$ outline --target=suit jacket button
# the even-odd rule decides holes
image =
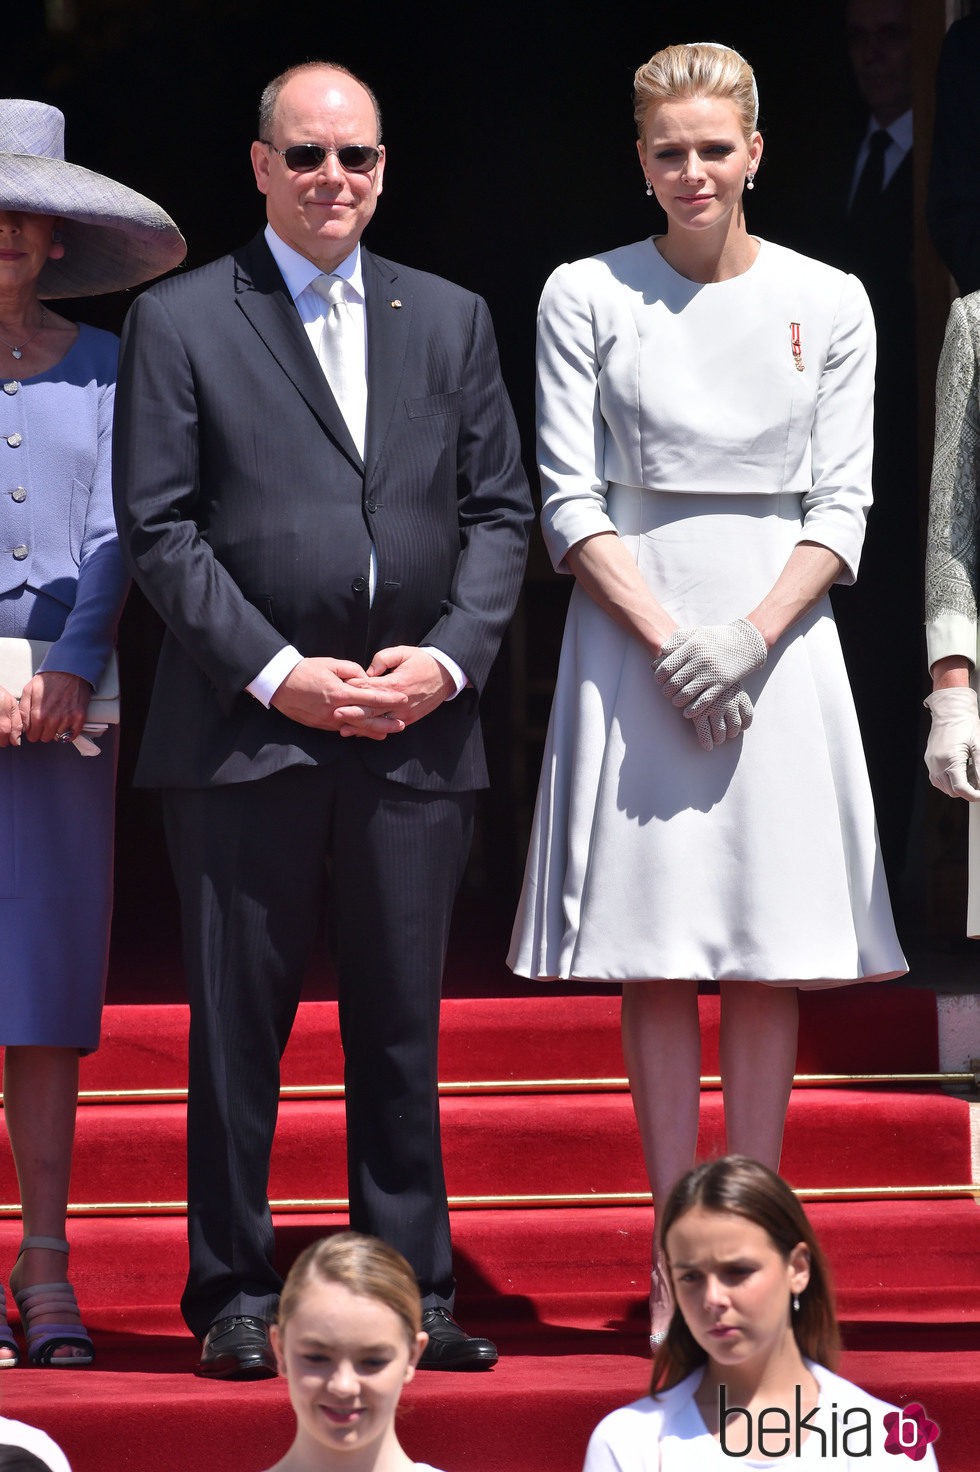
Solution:
[[[358,594],[364,592],[368,585],[367,579],[363,577],[359,577],[354,579],[351,585],[352,591]]]
[[[22,442],[22,436],[20,432],[16,432],[6,436],[6,442],[10,448],[16,448],[20,446]]]
[[[372,500],[366,503],[366,508],[369,513],[375,513],[377,509],[377,503]]]
[[[20,544],[13,549],[13,556],[15,560],[25,560],[29,554],[29,547],[24,544]]]
[[[24,502],[27,498],[27,491],[24,487],[18,486],[10,492],[12,500],[17,503]]]

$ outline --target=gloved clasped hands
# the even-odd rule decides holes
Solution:
[[[753,705],[742,684],[748,675],[765,664],[769,650],[761,633],[747,619],[739,618],[730,623],[677,630],[664,641],[659,656],[651,662],[655,675],[666,697],[692,721],[700,744],[706,750],[737,737],[750,726],[753,718]]]
[[[980,800],[980,719],[976,692],[972,688],[959,686],[936,690],[923,702],[933,718],[925,754],[930,783],[947,795],[973,801]]]

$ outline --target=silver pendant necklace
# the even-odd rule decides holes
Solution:
[[[13,345],[0,337],[0,343],[9,349],[12,357],[16,360],[20,360],[23,355],[23,349],[31,343],[39,334],[45,325],[46,309],[43,305],[39,305],[40,315],[40,321],[36,330],[19,345]]]

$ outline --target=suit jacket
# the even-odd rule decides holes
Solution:
[[[980,14],[972,14],[953,22],[945,36],[938,65],[935,90],[936,106],[926,214],[926,219],[935,244],[963,296],[980,288],[980,172],[976,165],[976,141],[980,127]]]
[[[874,562],[877,543],[886,528],[881,509],[898,498],[903,504],[901,525],[892,513],[886,520],[894,529],[894,547],[907,561],[917,553],[916,410],[917,399],[914,271],[913,151],[908,152],[880,195],[875,209],[862,221],[855,221],[846,211],[856,158],[864,126],[839,152],[835,168],[828,168],[820,209],[791,233],[802,249],[858,277],[867,290],[874,314],[877,339],[874,481],[878,510],[872,512],[867,553]],[[866,562],[864,586],[870,592],[869,566]],[[893,489],[898,483],[904,488],[899,494]]]
[[[71,672],[97,687],[110,655],[129,582],[119,551],[112,509],[110,453],[118,342],[111,333],[81,324],[76,341],[58,364],[33,381],[20,382],[12,376],[0,401],[0,436],[6,492],[0,499],[0,597],[3,601],[0,633],[54,642],[41,668]]]
[[[113,479],[120,537],[136,578],[167,627],[136,776],[140,785],[197,787],[252,780],[294,764],[313,765],[336,757],[342,737],[300,725],[257,701],[243,689],[282,647],[366,663],[376,650],[390,644],[434,644],[460,664],[472,686],[415,725],[380,743],[358,738],[362,759],[380,775],[427,790],[466,790],[487,783],[476,705],[521,586],[531,508],[513,414],[503,386],[489,313],[483,300],[449,282],[362,252],[369,353],[365,462],[361,461],[274,260],[262,236],[201,270],[159,284],[136,300],[125,323],[117,395]],[[379,574],[373,603],[369,601],[367,574],[373,541]]]
[[[848,202],[861,133],[840,151],[836,166],[827,170],[821,208],[796,233],[801,240],[806,235],[806,249],[817,257],[858,276],[867,291],[872,304],[879,338],[879,367],[886,365],[887,351],[914,352],[914,289],[913,256],[914,230],[913,183],[913,152],[908,152],[878,198],[875,208],[864,221],[856,221],[848,212]]]

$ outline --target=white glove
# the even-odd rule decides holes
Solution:
[[[728,740],[735,739],[751,726],[754,714],[754,709],[750,698],[740,685],[735,685],[726,690],[716,703],[703,712],[690,718],[700,745],[704,750],[709,751]]]
[[[740,618],[726,625],[700,626],[687,630],[677,630],[665,640],[659,656],[652,663],[656,678],[666,696],[691,719],[707,711],[736,686],[740,686],[748,674],[762,667],[766,662],[768,651],[761,633],[748,621]]]
[[[931,716],[931,727],[925,754],[925,759],[931,784],[947,795],[973,801],[980,800],[980,786],[976,786],[980,772],[980,717],[976,693],[970,687],[951,687],[935,691],[923,701]]]

